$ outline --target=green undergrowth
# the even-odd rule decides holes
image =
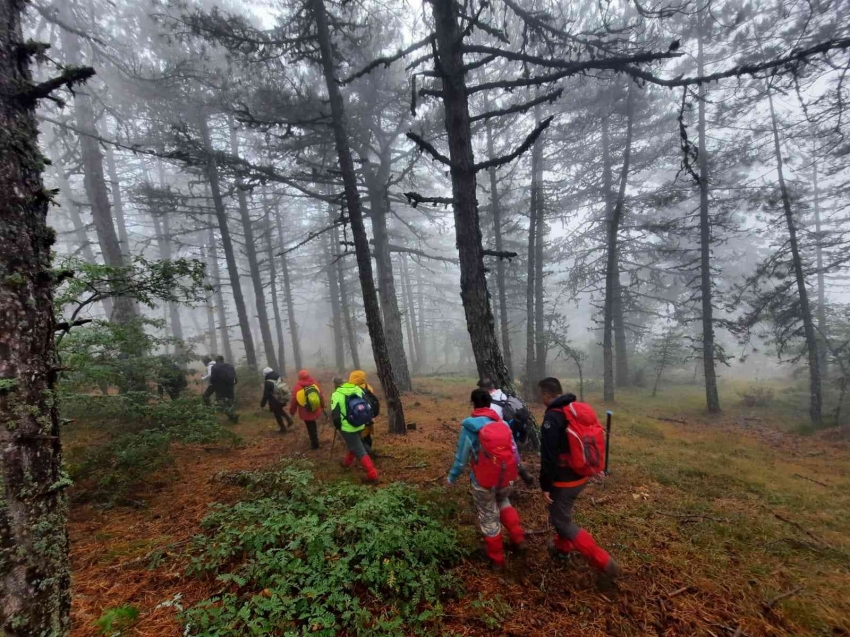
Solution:
[[[216,413],[194,397],[171,400],[167,399],[149,400],[146,394],[137,395],[129,394],[115,396],[89,396],[63,401],[66,411],[81,420],[85,419],[87,428],[97,430],[102,434],[97,441],[79,445],[72,445],[67,461],[68,471],[72,478],[79,483],[75,496],[79,499],[93,500],[108,505],[130,503],[130,494],[135,486],[145,479],[173,462],[171,443],[225,443],[235,445],[240,443],[240,438],[222,423]]]
[[[184,611],[186,634],[210,637],[245,635],[393,635],[432,634],[441,621],[444,598],[457,592],[458,585],[450,570],[464,554],[454,531],[442,517],[443,511],[408,484],[396,483],[377,489],[345,482],[324,483],[315,479],[307,463],[293,463],[275,471],[241,472],[230,480],[246,487],[248,499],[233,505],[216,505],[203,522],[203,534],[195,537],[190,572],[197,576],[214,577],[224,585],[224,591]]]

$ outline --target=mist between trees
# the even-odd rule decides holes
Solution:
[[[672,380],[704,384],[708,412],[720,412],[719,376],[799,376],[812,425],[840,424],[850,356],[847,112],[850,33],[842,3],[680,2],[646,4],[502,0],[461,4],[440,0],[422,4],[278,0],[268,3],[195,1],[3,0],[2,79],[4,224],[2,301],[8,318],[0,329],[3,392],[32,407],[28,416],[3,403],[4,441],[24,465],[20,435],[56,438],[52,454],[39,456],[47,486],[58,479],[58,413],[43,395],[61,378],[82,390],[133,391],[146,383],[133,361],[164,355],[183,368],[209,353],[254,371],[268,365],[291,379],[299,368],[375,370],[387,402],[391,431],[406,431],[400,394],[412,388],[416,375],[457,373],[491,378],[507,390],[530,395],[535,380],[554,373],[602,384],[607,403],[629,384],[660,388]],[[84,378],[59,360],[63,350],[107,371]],[[66,622],[62,594],[43,602],[52,622]],[[37,335],[20,336],[22,323],[42,325]]]

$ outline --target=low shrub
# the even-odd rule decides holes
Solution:
[[[200,575],[213,575],[226,586],[225,591],[183,612],[187,635],[223,636],[252,634],[310,634],[329,637],[344,633],[358,636],[430,634],[442,615],[441,600],[458,586],[448,571],[464,553],[454,532],[411,486],[399,483],[377,490],[351,483],[317,483],[307,467],[293,464],[277,472],[241,473],[236,479],[253,493],[255,498],[232,505],[217,505],[202,523],[205,533],[195,538],[190,572]]]
[[[774,389],[760,385],[754,385],[739,393],[743,404],[747,407],[765,407],[770,405],[774,400]]]

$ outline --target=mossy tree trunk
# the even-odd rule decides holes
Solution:
[[[44,189],[41,176],[45,161],[38,148],[38,131],[35,115],[36,100],[24,94],[32,81],[29,65],[33,47],[23,42],[21,23],[25,0],[0,0],[0,149],[3,159],[0,169],[0,490],[0,634],[9,637],[65,637],[70,629],[70,576],[68,558],[66,478],[63,473],[55,386],[57,372],[54,366],[54,318],[50,251],[56,235],[46,224],[49,196]]]

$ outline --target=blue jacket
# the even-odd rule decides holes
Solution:
[[[477,455],[480,448],[478,433],[484,426],[498,419],[483,415],[469,417],[463,420],[454,462],[447,476],[448,482],[454,484],[468,464],[472,454]],[[470,480],[477,485],[474,473],[470,472]],[[519,455],[514,443],[514,455]],[[498,415],[491,411],[493,417]]]

